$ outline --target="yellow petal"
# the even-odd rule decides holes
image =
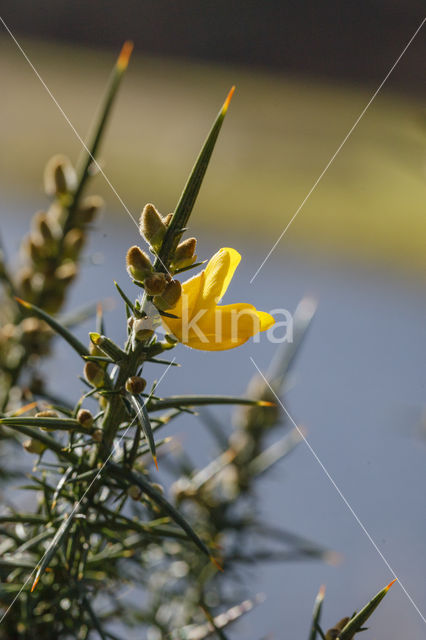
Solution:
[[[236,269],[241,259],[241,255],[235,250],[231,248],[221,248],[210,260],[205,270],[205,278],[202,291],[202,300],[199,305],[204,308],[208,308],[219,301],[224,295],[228,287]]]
[[[182,330],[182,320],[189,322],[196,311],[197,307],[197,302],[201,296],[201,293],[205,277],[204,271],[182,283],[182,294],[176,306],[169,312],[178,317],[176,319],[163,317],[162,320],[166,330],[171,331],[181,342]]]
[[[195,349],[211,351],[217,351],[231,349],[243,344],[254,335],[272,325],[275,321],[269,314],[257,311],[254,306],[247,303],[236,303],[231,305],[217,306],[204,313],[197,323],[193,323],[183,337],[184,344]]]
[[[274,324],[275,320],[270,314],[257,310],[253,305],[246,303],[237,303],[221,306],[215,305],[225,293],[241,258],[240,254],[232,248],[222,248],[211,258],[205,270],[182,284],[182,296],[178,303],[170,312],[178,318],[161,318],[166,329],[174,334],[178,340],[189,347],[201,350],[216,351],[234,348],[243,344],[251,337],[261,331],[265,331]]]
[[[275,320],[272,315],[266,312],[258,311],[257,312],[260,322],[260,327],[259,331],[264,331],[268,329],[275,324]]]

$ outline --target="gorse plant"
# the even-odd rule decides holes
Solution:
[[[219,305],[241,257],[233,248],[221,248],[197,274],[181,284],[179,274],[203,266],[196,258],[196,238],[182,239],[232,96],[232,89],[214,122],[173,214],[162,216],[151,203],[144,207],[139,226],[150,252],[136,245],[127,250],[126,263],[134,288],[131,294],[115,283],[127,314],[127,340],[120,346],[106,335],[101,305],[87,345],[79,341],[70,330],[71,320],[57,315],[75,275],[84,241],[101,203],[98,197],[84,195],[114,98],[132,51],[127,42],[115,66],[90,144],[77,172],[66,157],[56,156],[45,169],[45,188],[53,201],[47,213],[36,214],[30,234],[22,246],[26,264],[13,278],[2,256],[0,276],[3,282],[2,327],[0,332],[2,413],[0,420],[4,450],[14,452],[21,446],[37,460],[24,490],[37,493],[37,505],[31,513],[9,504],[0,515],[1,536],[0,639],[119,638],[123,625],[138,625],[138,637],[201,639],[213,633],[224,639],[227,626],[252,606],[251,599],[238,604],[235,578],[243,565],[254,562],[331,557],[328,552],[312,542],[261,520],[253,492],[258,479],[296,446],[302,437],[298,429],[289,430],[273,446],[265,441],[282,420],[275,402],[314,314],[312,301],[303,299],[294,313],[294,341],[279,347],[266,380],[257,376],[249,385],[247,397],[199,395],[162,397],[161,383],[169,368],[177,364],[171,353],[180,343],[203,351],[231,349],[272,326],[275,319],[247,303]],[[159,482],[158,459],[170,437],[169,426],[178,416],[190,416],[196,412],[217,443],[219,455],[199,471],[184,453],[174,460],[165,455],[161,460],[174,476],[170,499]],[[48,352],[53,335],[60,335],[80,358],[87,391],[73,403],[54,399],[36,371],[37,360]],[[360,630],[388,590],[387,586],[363,610],[324,633],[320,626],[323,589],[317,598],[309,638],[350,640]],[[219,404],[239,405],[231,432],[223,428],[206,407]],[[163,374],[154,379],[152,363],[164,365]]]

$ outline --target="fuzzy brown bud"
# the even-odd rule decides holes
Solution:
[[[19,326],[21,333],[21,341],[24,348],[35,354],[42,355],[46,354],[48,350],[48,344],[49,338],[52,332],[49,326],[42,321],[34,317],[29,317],[23,319]]]
[[[40,243],[40,238],[36,238],[29,236],[26,245],[26,249],[29,255],[32,262],[36,265],[42,261],[44,257],[43,246],[41,241]]]
[[[23,441],[23,446],[26,451],[30,453],[41,455],[46,448],[46,446],[42,442],[38,440],[33,438],[28,438],[30,439]]]
[[[51,333],[49,326],[44,322],[34,317],[28,317],[23,319],[19,326],[20,326],[22,333],[27,335],[28,337],[32,337],[36,335],[47,334]]]
[[[60,228],[56,221],[49,218],[45,212],[37,212],[33,218],[33,229],[36,235],[42,244],[55,244],[56,240],[60,233]]]
[[[135,245],[129,248],[126,255],[126,260],[127,270],[130,276],[135,280],[139,282],[144,282],[147,277],[152,273],[152,266],[148,256],[142,249]]]
[[[191,265],[195,262],[197,256],[195,255],[196,243],[196,238],[189,238],[178,245],[175,252],[173,260],[173,267],[176,269],[182,269]]]
[[[100,387],[104,382],[105,377],[105,373],[103,369],[93,361],[90,361],[85,364],[84,370],[84,374],[88,382],[96,387]]]
[[[326,640],[334,640],[338,638],[341,632],[350,620],[350,618],[348,617],[344,617],[332,628],[327,631],[326,636],[325,635]]]
[[[162,294],[154,297],[153,301],[156,307],[160,309],[165,311],[174,308],[178,302],[181,296],[182,290],[181,283],[177,280],[173,280],[168,283],[165,289]]]
[[[36,419],[37,418],[58,418],[59,414],[54,410],[48,409],[39,412],[35,414]],[[40,428],[44,431],[54,431],[55,429],[45,425]]]
[[[92,438],[95,442],[99,443],[102,442],[103,438],[103,430],[98,428],[99,429],[95,429],[92,434]]]
[[[77,273],[77,266],[75,262],[70,261],[63,264],[58,267],[55,271],[55,277],[59,280],[64,284],[68,284],[76,277]]]
[[[144,378],[137,376],[132,376],[127,379],[125,386],[126,391],[134,395],[137,395],[141,393],[145,390],[147,382]]]
[[[85,238],[84,234],[79,228],[74,228],[69,231],[65,236],[63,246],[64,254],[65,256],[73,259],[77,258],[84,244]]]
[[[24,299],[28,299],[31,295],[32,291],[31,280],[33,272],[29,267],[24,267],[19,270],[17,277],[17,282],[19,283],[19,287],[21,291],[21,294]]]
[[[143,342],[150,339],[154,333],[153,324],[152,319],[148,317],[143,318],[134,320],[132,328],[136,340]]]
[[[127,490],[128,495],[131,499],[137,501],[141,499],[142,493],[141,489],[136,485],[130,485]]]
[[[165,274],[160,272],[156,272],[147,277],[144,282],[144,287],[147,294],[154,296],[161,295],[165,289],[167,284],[167,279]]]
[[[163,221],[166,227],[168,227],[173,217],[173,213],[170,213],[163,217]]]
[[[80,409],[77,414],[77,419],[81,426],[85,428],[85,429],[89,429],[92,427],[93,423],[93,416],[91,412],[89,410],[85,409]]]
[[[44,173],[44,186],[46,194],[50,196],[57,196],[66,194],[75,189],[77,181],[75,171],[69,159],[63,155],[55,155],[47,163]]]
[[[46,409],[36,413],[35,416],[37,418],[56,418],[60,415],[54,410],[50,409]]]
[[[139,229],[141,234],[152,247],[156,250],[160,249],[166,230],[166,226],[161,215],[152,204],[147,204],[142,211],[140,218]]]
[[[93,222],[103,208],[104,207],[104,203],[103,199],[99,196],[95,195],[91,195],[84,198],[81,203],[76,213],[75,220],[76,224],[81,226]]]

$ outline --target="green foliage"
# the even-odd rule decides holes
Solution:
[[[175,361],[158,358],[178,345],[171,335],[160,341],[153,329],[139,326],[150,317],[154,296],[146,292],[133,300],[116,284],[128,315],[126,344],[118,346],[105,332],[102,311],[98,308],[95,330],[90,333],[87,348],[69,330],[75,320],[55,318],[72,278],[66,277],[76,268],[87,221],[81,221],[81,196],[130,52],[127,48],[116,64],[91,142],[74,185],[67,163],[56,159],[47,183],[54,192],[55,234],[50,234],[49,217],[39,220],[27,274],[14,280],[3,262],[4,312],[3,336],[13,336],[11,345],[3,340],[2,378],[3,407],[0,426],[7,447],[15,448],[25,435],[24,449],[38,458],[24,490],[36,492],[37,503],[33,513],[10,508],[0,516],[2,531],[0,570],[0,639],[118,638],[110,630],[111,622],[145,627],[152,627],[160,637],[200,640],[214,631],[218,638],[226,638],[224,629],[253,606],[252,600],[230,606],[223,586],[242,565],[260,561],[324,558],[328,551],[296,535],[262,522],[253,503],[253,489],[257,479],[291,451],[300,439],[300,433],[289,431],[273,445],[265,445],[272,432],[283,424],[272,395],[280,392],[314,314],[311,301],[302,300],[294,316],[294,342],[279,349],[267,380],[256,377],[249,385],[248,397],[200,395],[160,397],[161,381]],[[179,269],[172,273],[177,248],[195,202],[229,104],[230,94],[214,123],[170,221],[158,218],[164,230],[149,277],[161,273],[168,286]],[[23,384],[27,366],[46,354],[53,334],[63,338],[83,361],[87,392],[71,406],[52,399],[46,384]],[[200,408],[200,417],[220,445],[220,455],[200,471],[184,454],[172,462],[164,453],[169,437],[156,438],[178,416],[194,414],[194,407]],[[231,433],[225,432],[205,406],[240,404]],[[349,640],[358,632],[383,596],[384,592],[340,629],[340,640]],[[175,476],[170,498],[153,478],[152,461],[157,465],[157,455]],[[319,632],[322,596],[315,605],[310,640]],[[129,583],[145,596],[142,603],[124,596]],[[164,365],[162,377],[155,381],[148,364]],[[271,550],[265,540],[274,540],[282,545],[278,551]],[[97,403],[93,415],[85,406],[87,402]],[[147,394],[142,371],[152,386]],[[247,547],[249,536],[258,548]],[[49,289],[45,287],[46,276],[50,275]],[[33,281],[43,283],[37,290]],[[134,283],[144,288],[143,280]]]

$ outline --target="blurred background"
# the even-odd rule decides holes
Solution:
[[[286,403],[295,420],[306,425],[308,440],[424,614],[426,606],[424,489],[426,456],[425,403],[426,288],[425,215],[425,32],[420,32],[252,285],[250,280],[424,17],[423,1],[359,3],[219,0],[212,2],[150,0],[119,2],[39,2],[2,0],[2,17],[78,132],[85,137],[115,58],[124,39],[133,39],[136,47],[101,151],[103,169],[135,219],[146,202],[154,202],[164,214],[173,209],[207,130],[232,83],[238,86],[192,219],[191,232],[199,237],[199,258],[207,258],[221,246],[233,246],[244,255],[227,300],[251,301],[264,311],[283,307],[292,311],[303,294],[313,295],[319,304],[316,318],[296,365]],[[259,567],[248,574],[246,596],[264,591],[267,600],[233,628],[232,639],[305,637],[313,600],[321,582],[327,584],[324,626],[329,626],[361,604],[393,577],[306,447],[302,444],[259,488],[264,517],[343,554],[338,568],[318,563],[297,563]],[[35,210],[48,206],[42,188],[42,169],[51,155],[60,151],[76,161],[80,151],[79,141],[4,27],[0,39],[1,108],[0,209],[2,235],[12,261]],[[92,234],[81,275],[69,301],[69,309],[94,299],[115,298],[113,278],[132,291],[123,267],[125,250],[139,240],[134,223],[101,176],[96,176],[91,189],[106,198],[106,213]],[[180,347],[178,355],[184,369],[169,372],[161,392],[242,393],[254,371],[249,356],[265,371],[276,347],[264,340],[233,351],[207,355]],[[423,636],[424,623],[397,585],[374,617],[372,638]],[[216,453],[195,418],[178,422],[171,431],[202,465]],[[65,346],[58,345],[56,356],[44,366],[60,392],[64,363],[76,382],[67,393],[79,391],[79,366]],[[120,304],[107,317],[108,330],[118,338],[125,333]],[[229,421],[229,412],[217,413]]]

